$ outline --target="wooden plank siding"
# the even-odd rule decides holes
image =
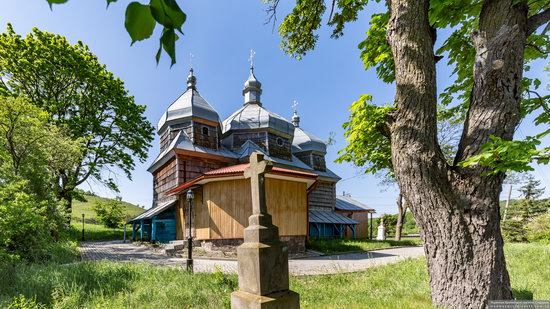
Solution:
[[[188,219],[187,215],[188,211],[188,202],[186,199],[186,192],[180,195],[179,194],[176,209],[176,239],[180,240],[182,239],[186,239],[188,235]],[[203,192],[202,188],[193,189],[194,195],[193,207],[193,211],[192,226],[196,222],[193,220],[201,220],[200,215],[198,217],[197,213],[200,213],[201,209],[203,206]],[[200,233],[203,231],[192,229],[193,237],[197,238],[198,233]]]
[[[243,230],[248,224],[248,218],[252,213],[250,182],[244,179],[211,182],[204,185],[201,193],[195,192],[194,214],[196,226],[195,234],[196,240],[223,239],[232,239],[243,238]],[[307,232],[307,202],[306,183],[270,178],[266,178],[266,195],[268,211],[272,216],[274,224],[279,227],[279,236],[305,236]],[[179,220],[185,220],[185,214],[188,206],[182,207],[180,202]],[[177,238],[182,239],[186,236],[187,232],[177,232]],[[178,224],[180,230],[186,224]],[[184,195],[180,195],[180,200],[184,199]]]
[[[352,217],[351,218],[356,221],[359,222],[356,228],[356,238],[368,238],[369,236],[369,222],[368,218],[369,214],[370,213],[364,212],[353,213]]]

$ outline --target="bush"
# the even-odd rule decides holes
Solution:
[[[0,259],[4,262],[13,262],[17,260],[22,259],[33,262],[48,260],[51,256],[50,248],[56,242],[57,231],[62,228],[59,224],[62,219],[62,213],[52,205],[49,204],[45,201],[39,201],[34,196],[23,191],[26,186],[25,182],[18,182],[0,186],[0,235]]]
[[[526,239],[531,242],[535,242],[550,243],[550,212],[537,217],[527,225]]]
[[[124,222],[125,215],[123,206],[121,202],[117,200],[110,200],[106,202],[100,201],[96,202],[93,208],[96,213],[98,220],[108,228],[116,228],[121,227]]]

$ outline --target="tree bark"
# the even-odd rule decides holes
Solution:
[[[391,148],[394,171],[401,190],[416,219],[424,245],[429,270],[432,301],[435,306],[458,308],[485,308],[491,299],[512,299],[510,281],[505,262],[499,218],[499,194],[502,188],[503,175],[484,176],[485,168],[458,168],[456,163],[478,153],[482,145],[489,141],[489,136],[494,135],[510,140],[519,121],[520,85],[523,69],[523,56],[527,24],[527,7],[525,3],[512,0],[487,0],[483,3],[478,31],[472,35],[476,53],[474,80],[470,104],[454,166],[449,166],[437,143],[436,114],[437,105],[436,74],[433,46],[435,39],[435,32],[428,22],[429,0],[391,0],[390,5],[391,15],[388,26],[387,37],[392,49],[396,71],[396,112],[390,116]]]
[[[402,194],[400,192],[397,199],[397,201],[398,213],[396,227],[395,241],[400,241],[404,222],[405,222],[405,217],[407,209],[408,208],[406,203],[404,203],[403,199],[404,199]]]

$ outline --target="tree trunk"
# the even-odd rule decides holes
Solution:
[[[66,176],[64,172],[61,172],[59,178],[57,191],[57,195],[58,199],[62,202],[65,207],[66,216],[67,224],[70,224],[71,219],[72,215],[72,204],[73,198],[72,193],[75,188],[73,185],[70,185],[69,177]]]
[[[400,241],[404,222],[405,222],[405,217],[407,209],[408,208],[406,202],[404,207],[403,205],[403,196],[400,192],[397,201],[398,213],[396,227],[395,241]]]
[[[494,1],[488,0],[483,3],[478,32],[472,35],[477,54],[474,73],[474,82],[468,114],[454,166],[449,166],[437,142],[436,121],[437,107],[436,74],[433,47],[435,40],[435,31],[430,27],[428,19],[429,0],[391,0],[391,15],[388,26],[387,37],[392,49],[396,71],[396,112],[389,117],[388,125],[390,130],[393,168],[401,190],[416,219],[424,245],[429,270],[433,304],[437,306],[459,308],[485,308],[491,299],[511,299],[512,295],[503,250],[503,240],[500,232],[499,211],[499,194],[502,188],[503,175],[483,176],[487,170],[482,168],[459,169],[455,163],[479,153],[482,145],[489,141],[490,134],[510,140],[519,121],[520,85],[523,69],[523,56],[526,33],[527,8],[524,2],[509,0]]]

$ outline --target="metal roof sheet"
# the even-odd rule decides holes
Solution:
[[[167,125],[186,119],[193,117],[193,116],[219,123],[220,119],[218,114],[214,108],[200,95],[198,91],[192,88],[188,88],[182,95],[171,104],[161,117],[158,123],[157,128],[159,132]]]
[[[358,201],[346,196],[337,196],[336,199],[336,203],[335,207],[337,210],[354,211],[362,211],[375,212],[375,210]]]
[[[268,155],[266,151],[250,140],[247,140],[241,147],[241,148],[238,152],[239,159],[242,161],[247,161],[252,153],[256,151],[260,152],[264,155],[265,159],[274,162],[274,163],[291,167],[294,167],[307,170],[311,170],[313,173],[313,169],[293,155],[291,154],[291,160],[287,160]]]
[[[183,131],[179,131],[170,144],[153,162],[148,169],[149,172],[153,172],[159,167],[166,163],[170,158],[174,156],[174,152],[171,150],[179,149],[197,152],[198,153],[202,153],[215,155],[224,157],[237,159],[239,156],[222,145],[219,149],[213,149],[193,144],[188,135]]]
[[[309,210],[309,215],[308,219],[310,223],[321,223],[344,224],[350,224],[354,225],[359,223],[354,220],[332,211],[313,210]]]
[[[299,127],[296,127],[294,133],[294,137],[292,145],[294,146],[293,152],[297,152],[314,151],[319,152],[326,155],[326,145],[324,141],[317,137],[305,131]]]
[[[159,214],[170,207],[176,203],[177,199],[177,198],[174,197],[164,203],[150,209],[139,215],[133,219],[129,220],[128,223],[144,219],[149,219]]]
[[[290,136],[294,136],[294,125],[283,117],[264,108],[260,104],[250,103],[245,105],[223,121],[222,129],[224,134],[227,132],[234,130],[244,130],[264,128],[270,128]]]

